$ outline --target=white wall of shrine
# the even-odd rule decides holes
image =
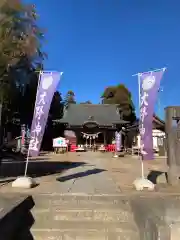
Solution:
[[[153,148],[156,149],[158,148],[158,142],[160,138],[165,138],[165,132],[161,131],[162,130],[153,129],[152,133],[153,135]],[[136,147],[140,147],[140,135],[137,135]]]

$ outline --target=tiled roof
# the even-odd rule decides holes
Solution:
[[[67,109],[68,110],[65,110],[63,118],[59,120],[55,120],[55,122],[63,123],[67,123],[71,125],[83,125],[85,122],[90,121],[95,121],[100,125],[108,125],[121,123],[122,124],[129,123],[120,119],[119,111],[118,110],[118,106],[115,104],[70,104]]]
[[[153,121],[157,124],[164,126],[165,124],[165,122],[156,115],[154,113],[153,117]]]
[[[158,116],[154,114],[153,117],[153,127],[159,129],[165,129],[165,122],[158,117]],[[128,130],[138,128],[139,126],[139,119],[137,119],[132,125],[128,126],[127,130],[128,128]]]

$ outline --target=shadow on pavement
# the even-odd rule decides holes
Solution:
[[[0,187],[1,187],[12,182],[17,178],[14,177],[10,177],[12,178],[4,179],[0,179]]]
[[[60,173],[64,171],[73,168],[77,168],[75,167],[81,166],[85,164],[85,162],[69,162],[63,161],[65,162],[46,161],[30,160],[29,162],[27,175],[33,177],[38,177],[50,175]],[[0,168],[0,177],[15,177],[24,175],[25,167],[25,162],[17,161],[19,162],[13,161],[8,161],[6,162],[2,162]],[[3,179],[0,180],[1,182]]]
[[[85,177],[91,175],[100,173],[105,171],[107,171],[103,169],[99,169],[95,168],[96,169],[88,170],[83,172],[72,174],[70,175],[57,178],[57,181],[63,182],[74,179],[79,178]]]
[[[165,174],[166,180],[167,182],[167,173],[165,172],[152,170],[152,172],[151,170],[147,177],[147,179],[151,181],[153,184],[157,184],[157,179],[160,175]]]

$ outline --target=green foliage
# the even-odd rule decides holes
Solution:
[[[65,98],[64,102],[64,106],[67,108],[69,104],[76,104],[75,97],[75,95],[73,91],[71,90],[69,90],[66,95]]]
[[[52,120],[57,119],[61,119],[63,115],[63,110],[64,106],[62,100],[61,93],[57,91],[54,94],[51,105],[50,111],[50,115]]]
[[[135,112],[135,108],[133,103],[131,94],[127,88],[122,84],[121,84],[117,86],[111,86],[106,88],[102,96],[102,103],[105,104],[118,104],[119,106],[119,108],[122,114],[123,119],[131,122],[135,121],[136,117]]]
[[[0,100],[3,104],[3,108],[4,114],[8,120],[11,119],[14,113],[18,113],[22,121],[27,120],[28,116],[32,114],[35,100],[39,70],[42,70],[42,65],[43,61],[46,56],[41,50],[41,46],[44,39],[43,33],[37,25],[37,15],[35,6],[22,3],[20,0],[5,0],[0,2],[0,73]]]
[[[41,44],[41,40],[43,40],[43,35],[41,30],[37,27],[36,23],[37,19],[37,15],[36,10],[34,5],[30,5],[24,4],[20,1],[14,0],[4,0],[0,7],[1,16],[0,14],[0,58],[4,61],[0,62],[5,65],[8,69],[8,66],[12,66],[16,64],[24,57],[28,57],[32,62],[35,58],[39,57],[43,58],[43,54],[40,52]]]
[[[37,89],[39,76],[39,72],[34,70],[34,71],[31,72],[28,77],[29,78],[24,88],[22,88],[21,95],[21,100],[19,104],[20,108],[19,110],[20,114],[21,122],[30,126],[31,124],[32,119],[33,115],[35,102]]]
[[[79,104],[92,104],[92,103],[89,99],[88,101],[82,102]]]
[[[26,74],[30,72],[40,64],[45,57],[45,54],[40,51],[43,38],[42,31],[38,28],[36,24],[37,16],[36,11],[34,6],[21,3],[21,1],[15,0],[3,0],[0,5],[0,66],[0,98],[1,102],[10,95],[9,90],[15,86],[18,88],[24,86],[25,86],[25,82],[22,82],[22,78],[27,80],[28,78],[24,74],[25,70]]]

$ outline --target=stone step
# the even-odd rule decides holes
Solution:
[[[51,227],[47,225],[47,228],[40,228],[34,227],[31,231],[33,236],[35,240],[89,240],[139,240],[139,234],[138,230],[133,224],[129,223],[115,223],[117,224],[107,223],[109,224],[98,222],[73,222],[75,221],[70,222],[66,222],[62,221],[63,222],[59,222],[59,225],[57,229],[55,226],[52,229]]]
[[[36,194],[38,195],[33,195],[33,198],[35,202],[36,207],[39,208],[48,208],[54,206],[63,206],[70,205],[85,206],[92,205],[96,206],[105,205],[108,207],[116,206],[121,207],[119,206],[129,204],[129,199],[128,201],[127,196],[121,195],[75,195],[71,195],[49,194]]]
[[[32,234],[34,238],[34,240],[140,240],[139,235],[135,232],[123,232],[119,233],[111,232],[105,233],[95,232],[97,233],[89,232],[85,232],[87,233],[82,232],[74,233],[75,232],[67,233],[69,232],[60,233],[57,231],[41,231],[39,232],[35,231],[37,232],[32,232]]]
[[[59,207],[60,208],[42,209],[36,209],[36,208],[32,211],[33,215],[37,222],[38,221],[44,221],[44,219],[51,222],[64,220],[65,221],[98,221],[111,222],[115,221],[123,222],[127,222],[133,219],[133,215],[131,211],[128,209],[117,209],[119,208],[111,209],[92,209],[94,208],[86,209],[70,209],[72,208],[66,209],[62,209]]]
[[[33,209],[33,211],[39,212],[44,211],[49,211],[49,209],[52,209],[52,211],[58,210],[59,209],[64,210],[69,209],[76,210],[81,209],[85,211],[86,210],[98,209],[101,210],[122,210],[126,211],[125,210],[129,211],[131,208],[130,204],[128,202],[126,203],[119,202],[118,204],[109,204],[103,203],[105,204],[93,203],[88,202],[90,203],[85,202],[81,203],[76,202],[72,203],[70,201],[69,205],[68,203],[63,203],[52,205],[54,204],[47,206],[48,207],[43,206],[44,204],[42,203],[42,206],[37,205],[35,201],[35,206]]]
[[[87,230],[97,230],[97,229],[101,231],[111,230],[115,230],[117,232],[121,232],[123,229],[124,226],[125,230],[130,229],[136,232],[137,228],[133,221],[125,222],[108,222],[96,221],[98,222],[90,221],[62,221],[64,220],[55,221],[52,223],[49,222],[48,219],[44,219],[44,221],[35,221],[34,226],[33,224],[32,229],[37,230],[45,229],[46,230],[51,229],[49,230],[53,229],[61,231],[78,230],[76,231]]]
[[[35,219],[35,224],[33,225],[32,232],[35,240],[69,240],[73,239],[80,240],[109,240],[107,239],[118,240],[128,239],[139,240],[138,230],[134,222],[133,214],[131,210],[131,206],[130,202],[127,198],[127,196],[121,195],[76,195],[68,194],[64,195],[58,194],[41,194],[33,196],[36,205],[32,211]]]
[[[35,202],[35,206],[32,212],[37,222],[43,219],[49,219],[49,221],[56,221],[63,220],[67,221],[71,220],[82,221],[88,221],[92,220],[97,221],[120,221],[124,222],[134,218],[131,209],[130,202],[125,197],[105,196],[62,196],[58,196],[56,195],[51,197],[48,195],[41,197],[37,196],[34,198]]]

